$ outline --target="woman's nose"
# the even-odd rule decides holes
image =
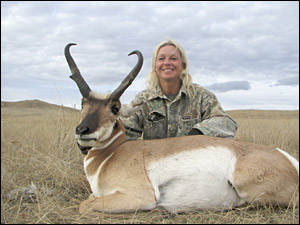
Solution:
[[[171,63],[169,59],[166,59],[164,63],[166,65],[170,65]]]

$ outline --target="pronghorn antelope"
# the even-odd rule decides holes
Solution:
[[[76,83],[82,95],[82,112],[80,124],[76,127],[76,137],[78,145],[90,147],[84,159],[84,170],[90,185],[92,192],[88,200],[83,201],[80,205],[80,213],[91,213],[98,211],[113,213],[132,212],[139,210],[150,210],[156,207],[161,207],[172,213],[188,211],[198,209],[208,209],[225,210],[247,203],[280,205],[299,204],[299,162],[287,153],[277,148],[232,140],[199,135],[153,140],[144,140],[126,141],[124,128],[119,119],[121,104],[119,99],[122,94],[138,74],[143,64],[142,54],[138,51],[131,52],[139,57],[136,65],[116,90],[106,96],[93,93],[83,78],[69,51],[70,46],[76,44],[70,43],[65,48],[65,56],[72,73],[71,77]]]

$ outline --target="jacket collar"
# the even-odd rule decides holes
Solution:
[[[164,99],[168,99],[167,97],[162,90],[160,86],[161,85],[157,85],[155,88],[149,89],[150,94],[148,99],[150,100],[152,99],[159,98]],[[182,85],[182,80],[181,82],[181,87],[179,91],[180,97],[181,97],[183,93],[186,97],[187,96],[187,92],[186,87]]]

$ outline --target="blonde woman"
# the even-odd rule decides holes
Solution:
[[[138,94],[132,102],[132,105],[140,105],[139,110],[133,115],[127,118],[121,118],[126,130],[127,140],[136,139],[142,136],[143,139],[156,139],[190,135],[206,135],[227,138],[234,138],[238,126],[235,121],[224,112],[215,95],[199,85],[192,83],[192,78],[189,73],[187,56],[184,50],[178,43],[173,40],[162,41],[155,49],[152,58],[152,65],[148,80],[149,84],[148,88]]]

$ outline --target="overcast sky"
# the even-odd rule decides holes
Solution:
[[[103,93],[113,91],[136,63],[137,59],[136,55],[128,56],[131,51],[138,49],[143,53],[144,63],[140,73],[133,83],[126,91],[121,98],[122,103],[130,103],[136,94],[146,88],[153,50],[163,40],[171,38],[180,43],[187,52],[193,81],[215,93],[224,110],[243,109],[265,109],[288,110],[299,109],[299,1],[267,1],[197,2],[159,1],[125,2],[83,1],[69,2],[37,1],[27,2],[1,1],[1,101],[15,101],[36,99],[60,105],[80,107],[81,95],[75,83],[69,78],[70,72],[63,53],[65,45],[71,42],[78,44],[71,47],[71,52],[82,74],[92,90]]]

